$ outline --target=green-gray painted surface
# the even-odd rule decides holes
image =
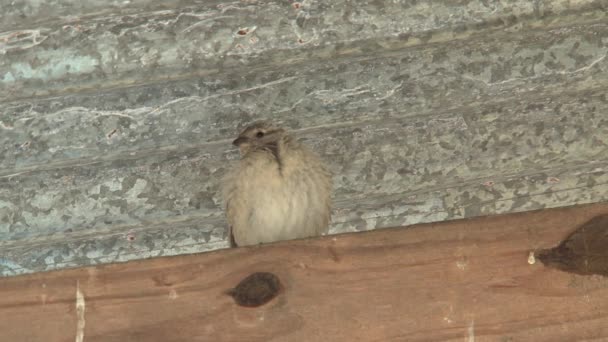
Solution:
[[[334,173],[335,193],[331,233],[336,233],[603,201],[608,200],[608,6],[606,0],[312,1],[150,1],[0,0],[0,157],[0,276],[166,255],[199,252],[226,247],[225,224],[218,191],[220,178],[239,155],[230,143],[239,129],[255,119],[271,119],[286,126],[323,156]]]

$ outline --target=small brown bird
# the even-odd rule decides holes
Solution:
[[[223,195],[230,232],[231,246],[242,246],[316,236],[326,233],[330,217],[331,197],[331,178],[330,173],[318,156],[296,140],[283,129],[266,122],[256,122],[249,126],[233,141],[233,145],[238,146],[241,154],[241,159],[236,167],[229,172],[223,183]]]

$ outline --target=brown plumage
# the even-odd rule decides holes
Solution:
[[[240,246],[316,236],[326,233],[330,217],[331,195],[331,180],[330,173],[318,156],[293,138],[284,129],[267,122],[256,122],[245,129],[233,142],[240,150],[241,160],[228,174],[223,182],[223,194],[232,244]]]

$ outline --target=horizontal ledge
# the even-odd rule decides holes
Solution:
[[[420,12],[433,9],[417,6],[392,12],[388,9],[370,6],[368,15],[382,20],[358,19],[344,20],[342,16],[353,14],[342,10],[340,5],[334,4],[335,11],[328,8],[294,10],[288,3],[270,5],[263,8],[246,5],[242,8],[212,9],[201,7],[188,12],[173,10],[131,15],[119,15],[50,25],[0,33],[0,40],[7,41],[0,46],[0,53],[5,57],[0,63],[0,90],[5,90],[0,100],[10,101],[95,91],[99,89],[123,88],[229,73],[239,75],[251,69],[293,69],[327,60],[362,58],[371,55],[389,55],[401,50],[424,45],[454,41],[507,41],[507,35],[514,40],[529,36],[532,41],[549,40],[537,37],[541,31],[562,30],[565,25],[571,30],[600,31],[595,26],[604,22],[607,15],[592,2],[539,14],[532,5],[523,6],[516,14],[504,9],[494,11],[473,11],[468,4],[458,9],[453,8],[432,12],[432,22]],[[359,11],[367,9],[360,5]],[[555,31],[550,36],[561,34]]]
[[[198,113],[201,109],[188,102],[204,103],[207,99],[194,96],[183,99],[174,99],[154,108],[139,107],[134,115],[129,116],[127,111],[104,111],[83,107],[70,107],[55,111],[45,111],[35,112],[35,121],[30,116],[10,123],[0,120],[0,125],[12,125],[0,139],[0,157],[6,157],[0,168],[0,181],[43,172],[85,167],[98,167],[117,162],[141,160],[147,158],[176,158],[187,156],[198,158],[205,154],[215,162],[226,159],[226,153],[237,151],[230,143],[237,132],[236,127],[245,123],[239,118],[230,118],[225,125],[207,127],[202,125]],[[483,103],[453,102],[444,107],[434,106],[422,109],[396,100],[389,102],[390,108],[373,113],[367,107],[346,110],[336,107],[344,112],[328,116],[289,118],[291,123],[296,122],[300,127],[290,130],[299,138],[307,138],[319,145],[328,144],[327,137],[334,136],[337,130],[353,130],[376,126],[390,132],[407,129],[412,136],[422,135],[414,130],[424,123],[435,123],[434,128],[443,131],[458,124],[461,129],[471,130],[480,123],[467,123],[465,118],[473,116],[475,121],[489,114],[496,115],[502,121],[531,120],[523,115],[531,112],[548,125],[555,122],[555,105],[567,106],[564,113],[557,114],[572,118],[606,108],[603,99],[607,82],[603,80],[589,88],[589,81],[568,83],[568,90],[564,90],[565,84],[556,87],[531,92],[522,100],[523,95],[519,93],[507,94],[497,98],[490,96]],[[222,103],[203,106],[211,122],[231,116],[229,111],[215,111]],[[165,116],[162,125],[172,134],[146,131],[150,125],[155,125],[159,112]],[[33,134],[31,126],[43,125],[54,133]],[[286,120],[279,114],[275,112],[265,115],[272,121]],[[124,128],[118,121],[124,117],[135,124]],[[576,107],[584,96],[591,106]],[[383,100],[373,100],[373,106],[381,107]],[[342,89],[331,89],[335,96],[339,96]],[[231,92],[241,94],[251,90],[242,89]],[[252,92],[248,97],[261,96],[265,94]],[[179,131],[185,120],[189,128]],[[584,122],[595,130],[592,122]],[[79,135],[83,130],[92,134]],[[44,137],[44,144],[36,142]],[[112,137],[108,139],[108,133],[114,133]],[[369,140],[376,135],[364,137]],[[0,105],[0,110],[9,110]],[[602,74],[608,79],[608,72]],[[226,94],[216,94],[216,98]]]

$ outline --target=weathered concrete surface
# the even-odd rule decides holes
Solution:
[[[608,18],[606,1],[412,1],[254,2],[111,2],[101,7],[97,1],[0,1],[0,103],[0,274],[8,275],[73,266],[120,261],[162,255],[197,252],[227,246],[218,190],[220,178],[237,155],[229,143],[240,127],[257,118],[273,119],[291,128],[326,159],[334,173],[335,201],[332,228],[334,233],[608,200]]]

